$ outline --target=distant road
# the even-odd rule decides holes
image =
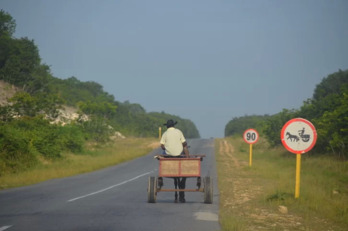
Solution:
[[[159,230],[174,231],[190,231],[194,230],[207,231],[219,230],[218,215],[218,196],[213,138],[189,140],[190,154],[207,154],[202,163],[202,176],[212,176],[214,184],[214,191],[213,204],[203,204],[203,193],[199,192],[186,193],[186,203],[174,203],[174,192],[160,192],[157,196],[157,203],[147,203],[147,185],[149,176],[157,176],[158,162],[152,157],[161,151],[155,150],[147,156],[125,163],[98,171],[67,178],[52,180],[26,187],[0,191],[0,231],[34,230],[39,231],[98,231],[113,231],[117,230],[124,231],[155,231]],[[187,188],[195,188],[196,180],[190,177],[187,181]],[[172,179],[164,178],[164,186],[169,188],[174,187]]]

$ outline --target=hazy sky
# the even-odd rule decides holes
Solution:
[[[322,78],[341,69],[348,69],[348,0],[342,0],[174,0],[14,0],[0,0],[0,8],[11,14],[17,25],[15,37],[27,37],[34,40],[39,49],[42,62],[50,65],[53,76],[64,79],[73,76],[82,81],[94,81],[101,84],[107,92],[115,96],[116,100],[123,102],[127,100],[142,105],[147,112],[164,112],[176,115],[194,122],[203,138],[216,137],[223,137],[225,125],[233,118],[245,115],[277,114],[284,108],[300,108],[306,99],[312,97],[315,86],[321,82]]]

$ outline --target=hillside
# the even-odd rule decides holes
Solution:
[[[56,119],[55,118],[52,122],[57,124],[60,123],[64,125],[79,118],[78,110],[77,108],[65,105],[61,105],[63,106],[59,110],[58,108],[59,114]],[[4,81],[0,80],[0,107],[8,105],[12,104],[8,101],[18,92],[23,91],[17,87]]]

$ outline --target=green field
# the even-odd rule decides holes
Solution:
[[[300,186],[300,198],[294,199],[295,185],[296,156],[282,147],[271,149],[265,141],[261,139],[253,148],[252,166],[249,166],[249,145],[244,142],[242,138],[237,137],[223,139],[216,139],[215,151],[217,155],[218,183],[220,194],[220,221],[222,230],[324,230],[347,230],[348,224],[348,162],[339,161],[329,156],[315,156],[308,154],[302,154]]]

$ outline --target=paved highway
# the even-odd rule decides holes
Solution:
[[[175,231],[179,230],[184,231],[188,230],[212,231],[221,229],[218,222],[218,194],[213,139],[188,140],[191,154],[207,154],[202,163],[202,176],[212,176],[214,184],[213,204],[203,204],[203,198],[204,194],[200,192],[186,192],[186,203],[174,203],[174,192],[161,192],[157,194],[157,203],[147,203],[147,185],[149,176],[158,176],[158,161],[152,157],[159,153],[159,149],[155,150],[148,155],[135,160],[94,172],[67,178],[51,180],[31,186],[0,191],[0,231],[34,230],[39,231],[61,230],[68,231],[96,231],[101,230],[106,231],[110,230],[131,231],[154,231],[158,230]],[[173,179],[164,178],[164,188],[174,188]],[[196,181],[193,177],[187,180],[187,188],[195,188]]]

